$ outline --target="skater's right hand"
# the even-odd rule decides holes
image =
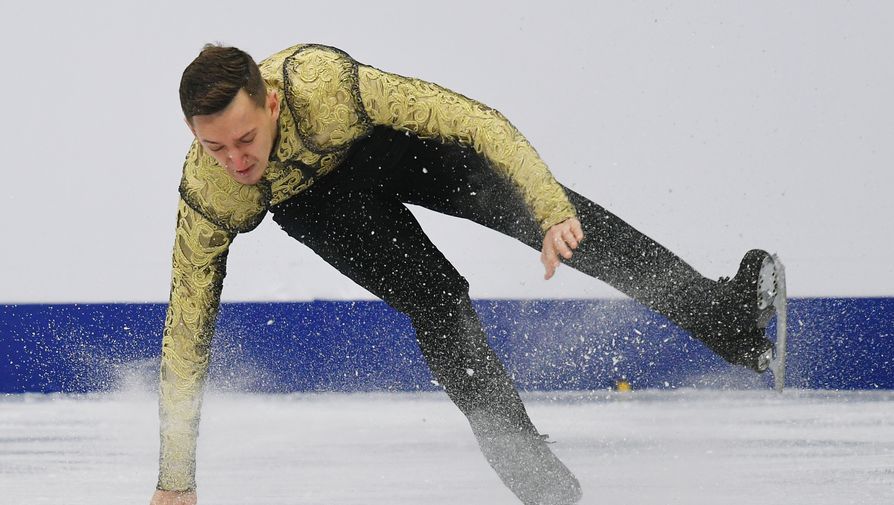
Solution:
[[[571,259],[573,252],[584,238],[582,227],[580,221],[576,218],[570,218],[551,227],[544,236],[541,257],[541,261],[545,268],[545,273],[544,277],[547,281],[552,277],[560,263],[562,257],[566,260]]]
[[[197,496],[195,491],[170,491],[156,490],[149,505],[196,505],[197,501]]]

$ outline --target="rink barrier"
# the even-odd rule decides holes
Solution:
[[[622,382],[634,389],[696,387],[760,388],[769,385],[770,377],[727,365],[670,322],[630,300],[478,300],[475,304],[492,343],[520,388],[527,390],[589,390],[610,388]],[[211,387],[225,390],[271,392],[326,391],[437,390],[416,345],[408,319],[379,301],[315,301],[290,303],[227,303],[222,306],[212,350]],[[108,391],[123,387],[155,387],[166,304],[0,305],[0,393]],[[800,298],[789,301],[788,387],[815,389],[894,389],[894,298]]]

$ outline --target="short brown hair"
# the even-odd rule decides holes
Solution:
[[[206,44],[200,53],[186,68],[182,74],[179,91],[181,107],[186,118],[191,122],[193,116],[214,114],[225,109],[235,97],[240,89],[244,89],[257,106],[263,107],[265,102],[266,89],[257,64],[246,52],[234,47],[227,47],[215,44]]]

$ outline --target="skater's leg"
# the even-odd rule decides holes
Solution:
[[[773,345],[764,334],[768,313],[758,310],[758,277],[761,264],[769,255],[762,251],[751,251],[745,256],[734,282],[716,282],[706,278],[673,253],[602,207],[566,187],[566,194],[577,210],[586,238],[567,263],[578,270],[601,279],[661,314],[690,332],[727,361],[761,371],[767,369]]]
[[[705,278],[674,254],[599,205],[570,190],[565,188],[571,202],[577,210],[586,237],[567,264],[612,286],[685,327],[689,321],[693,306],[705,298],[713,282]],[[470,149],[441,144],[434,140],[417,140],[411,144],[405,156],[412,162],[399,166],[400,171],[394,178],[400,186],[399,194],[404,200],[444,213],[468,219],[515,238],[540,251],[543,235],[518,191],[510,182],[490,168]]]
[[[350,168],[342,167],[343,172],[331,175],[304,193],[273,209],[275,220],[292,236],[305,244],[340,271],[408,316],[412,321],[420,348],[435,378],[467,417],[485,456],[508,487],[526,503],[574,503],[581,494],[576,478],[553,455],[531,422],[508,374],[491,348],[469,299],[467,283],[424,234],[413,216],[399,201],[368,187],[357,187],[362,178]]]
[[[388,201],[361,191],[327,191],[320,185],[274,209],[274,219],[291,235],[303,243],[341,272],[409,317],[414,327],[419,345],[437,381],[444,386],[448,394],[468,417],[490,409],[490,415],[517,431],[535,431],[508,375],[490,346],[469,300],[467,283],[427,238],[410,212],[398,201]]]
[[[758,326],[751,307],[739,307],[751,300],[725,284],[707,279],[676,255],[604,208],[566,187],[568,197],[577,210],[586,237],[567,264],[603,281],[665,316],[703,341],[713,350],[729,361],[758,369],[756,357],[771,347]],[[433,140],[415,140],[404,155],[413,162],[398,167],[401,171],[393,177],[400,187],[399,193],[404,200],[441,212],[469,219],[517,239],[537,250],[542,246],[542,234],[517,189],[485,163],[471,149],[441,144]]]
[[[704,277],[679,257],[601,206],[565,187],[568,198],[575,207],[586,238],[566,263],[576,269],[602,280],[629,296],[667,317],[682,327],[689,329],[699,320],[703,307],[710,299],[711,290],[716,283]]]

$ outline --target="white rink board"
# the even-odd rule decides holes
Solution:
[[[537,426],[557,442],[553,448],[581,480],[585,494],[582,504],[722,504],[784,503],[788,505],[886,504],[894,500],[894,392],[787,392],[781,396],[771,392],[681,390],[666,392],[645,391],[629,393],[594,392],[553,397],[541,394],[525,398]],[[209,394],[204,408],[198,473],[200,504],[230,505],[243,504],[474,504],[507,505],[517,503],[485,463],[463,418],[442,394],[333,394],[278,396],[241,396]],[[155,482],[157,441],[156,402],[150,393],[77,397],[22,395],[0,399],[0,483],[4,505],[148,503]]]

